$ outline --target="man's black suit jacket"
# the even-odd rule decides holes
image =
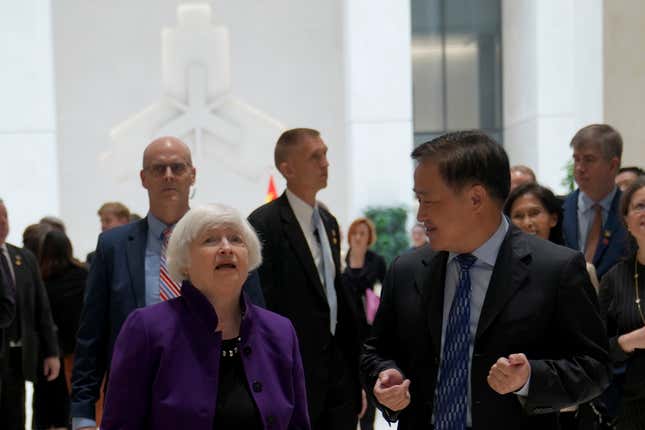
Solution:
[[[12,322],[15,316],[15,300],[13,291],[11,285],[10,273],[4,273],[4,271],[0,270],[0,341],[2,343],[4,333],[3,329],[9,326]],[[0,344],[0,355],[2,355],[1,343]]]
[[[13,323],[19,325],[22,347],[22,358],[23,374],[26,380],[36,381],[37,375],[42,372],[42,364],[44,358],[59,356],[59,349],[57,333],[57,329],[53,320],[47,293],[41,278],[38,264],[34,255],[26,249],[17,247],[7,243],[7,247],[15,277],[16,299],[16,318]],[[10,327],[5,334],[5,343],[9,340]],[[5,351],[8,346],[5,344]]]
[[[338,305],[338,321],[334,339],[330,332],[330,313],[324,289],[303,232],[284,192],[281,197],[255,210],[249,217],[250,222],[256,230],[262,243],[263,262],[259,270],[261,284],[268,309],[289,318],[293,324],[298,335],[306,382],[310,415],[313,422],[319,416],[324,404],[331,376],[327,359],[330,344],[334,340],[351,367],[351,389],[355,391],[357,414],[360,407],[360,386],[358,378],[358,364],[359,344],[357,314],[347,290],[342,287],[340,277],[340,238],[337,220],[326,210],[320,207],[320,216],[325,226],[336,267],[335,285]]]
[[[599,314],[597,298],[587,274],[582,254],[521,232],[516,227],[511,227],[501,246],[480,316],[474,347],[470,377],[472,396],[472,429],[557,429],[557,411],[564,407],[584,402],[598,396],[609,383],[608,342]],[[433,411],[433,400],[440,358],[445,270],[448,252],[433,252],[426,246],[414,252],[402,255],[393,262],[385,282],[381,304],[374,325],[374,336],[366,342],[361,359],[361,374],[367,392],[371,393],[379,372],[388,368],[398,368],[410,381],[411,404],[398,415],[379,405],[386,415],[400,420],[399,430],[429,428]],[[513,353],[525,353],[530,360],[531,372],[528,397],[521,403],[515,394],[499,395],[489,387],[486,380],[490,368],[498,358]]]

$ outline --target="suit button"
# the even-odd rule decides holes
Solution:
[[[259,393],[262,391],[262,384],[259,382],[258,381],[254,381],[252,385],[252,388],[254,392]]]
[[[243,351],[244,355],[249,356],[251,354],[252,350],[250,346],[245,346],[243,349]]]
[[[271,415],[267,417],[267,428],[272,428],[275,421],[276,421],[274,416]]]

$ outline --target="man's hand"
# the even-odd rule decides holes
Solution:
[[[410,379],[403,379],[403,375],[398,371],[394,369],[386,369],[380,373],[378,378],[374,386],[373,393],[379,403],[393,411],[400,411],[407,407],[410,403],[410,395],[409,391]]]
[[[359,420],[362,419],[367,409],[367,399],[365,390],[361,389],[361,409],[358,415]]]
[[[60,362],[59,357],[48,357],[44,359],[43,368],[44,374],[47,380],[47,381],[51,381],[57,378],[59,374],[60,368]]]
[[[530,375],[530,365],[527,358],[523,353],[509,355],[509,358],[503,357],[499,358],[495,364],[490,369],[487,379],[489,385],[493,390],[502,395],[518,391],[527,383]]]

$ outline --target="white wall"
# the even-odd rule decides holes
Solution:
[[[622,135],[624,143],[623,165],[633,165],[645,167],[645,122],[642,117],[645,110],[644,96],[645,92],[645,44],[645,3],[637,0],[612,0],[604,2],[605,11],[604,16],[604,55],[604,96],[605,100],[604,111],[606,121],[616,127]]]
[[[534,168],[540,181],[557,192],[565,192],[560,182],[565,175],[564,166],[571,157],[569,143],[574,133],[583,126],[595,122],[601,122],[603,117],[602,32],[602,0],[502,0],[504,100],[504,142],[512,164],[525,164]]]
[[[409,155],[413,146],[410,26],[410,14],[409,3],[398,0],[354,0],[344,2],[345,66],[345,100],[347,108],[347,150],[348,176],[347,187],[348,211],[350,218],[359,217],[368,206],[399,205],[409,206],[412,200],[412,163]]]
[[[17,244],[22,244],[22,232],[27,225],[37,221],[43,214],[57,215],[59,210],[58,167],[56,149],[56,126],[55,122],[52,47],[50,12],[50,2],[41,0],[24,0],[18,2],[2,1],[0,17],[0,112],[0,150],[2,154],[0,173],[0,196],[4,201],[8,210],[11,227],[8,241]]]
[[[56,0],[53,9],[59,144],[61,167],[61,215],[68,224],[71,237],[81,256],[94,246],[99,229],[96,211],[103,201],[120,200],[144,216],[147,206],[147,197],[137,180],[138,172],[133,168],[131,181],[119,183],[101,169],[100,154],[109,149],[108,134],[110,128],[158,99],[161,93],[160,54],[160,28],[176,26],[176,0],[158,0],[87,2]],[[244,2],[212,1],[214,22],[229,27],[231,44],[232,93],[284,123],[287,127],[306,126],[319,129],[330,148],[330,186],[318,196],[343,220],[347,217],[347,167],[345,152],[342,10],[340,1],[324,1],[276,0],[269,2],[256,0]],[[253,192],[247,188],[239,193],[239,200],[226,202],[247,211],[263,203],[269,178],[261,178]],[[200,183],[200,169],[224,169],[228,167],[217,164],[197,166],[198,204],[200,187],[234,187],[239,179],[232,169],[229,179],[220,183]],[[275,140],[256,144],[274,146]],[[279,179],[280,191],[284,183]]]

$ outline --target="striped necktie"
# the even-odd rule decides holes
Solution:
[[[162,301],[165,301],[180,296],[180,286],[169,275],[167,266],[166,255],[168,240],[172,231],[172,227],[167,227],[162,234],[162,243],[160,259],[160,273],[159,277],[160,297]]]
[[[465,430],[467,422],[467,403],[469,378],[468,372],[470,340],[470,314],[471,282],[469,270],[476,261],[476,257],[470,254],[461,254],[455,257],[460,267],[459,282],[452,302],[446,327],[443,351],[435,394],[434,409],[434,430]]]

